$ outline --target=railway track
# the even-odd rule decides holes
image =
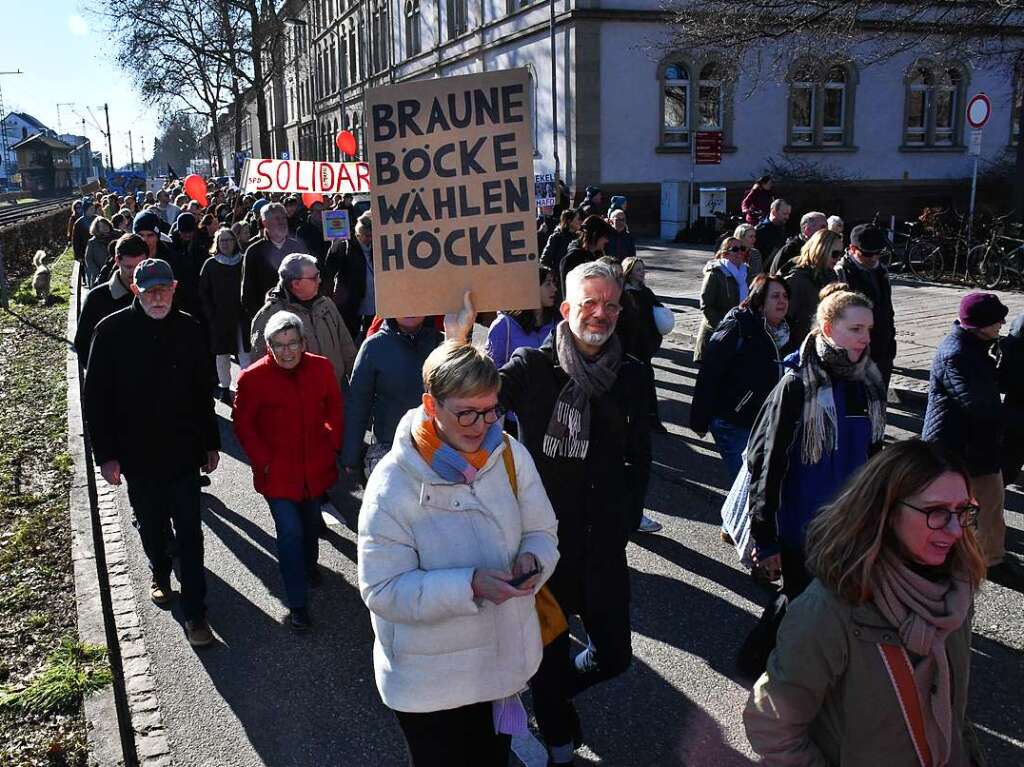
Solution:
[[[40,200],[36,202],[0,206],[0,227],[6,226],[17,223],[27,217],[43,213],[47,213],[60,208],[69,207],[78,196],[69,196],[69,197]]]

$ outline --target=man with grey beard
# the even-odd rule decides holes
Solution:
[[[572,699],[577,693],[625,671],[632,658],[629,610],[629,578],[625,552],[628,536],[639,525],[650,471],[649,387],[642,362],[623,351],[615,329],[621,310],[622,285],[618,274],[607,263],[591,262],[574,267],[566,277],[566,296],[560,308],[563,319],[540,349],[520,348],[501,370],[501,404],[517,414],[520,439],[531,452],[559,522],[558,534],[561,559],[547,585],[566,615],[580,615],[590,644],[569,663],[571,645],[567,630],[546,646],[542,665],[531,682],[536,717],[549,751],[549,764],[573,764],[573,752],[583,743],[580,724]]]

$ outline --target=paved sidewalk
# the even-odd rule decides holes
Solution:
[[[893,300],[896,318],[897,338],[897,357],[890,387],[899,397],[926,398],[930,366],[937,345],[949,331],[956,316],[961,298],[972,288],[919,282],[893,275]],[[699,301],[703,265],[712,256],[708,250],[687,247],[646,244],[637,249],[648,265],[647,280],[649,285],[677,315],[677,323],[673,335],[687,348],[692,348],[701,320]],[[1024,310],[1024,294],[1006,291],[995,291],[1010,310],[1008,322]]]

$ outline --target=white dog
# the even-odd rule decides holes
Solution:
[[[51,284],[51,273],[49,269],[45,264],[46,253],[42,250],[37,250],[33,260],[36,270],[33,276],[32,283],[37,299],[41,302],[46,302],[50,294]]]

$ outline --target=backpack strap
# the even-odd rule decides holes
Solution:
[[[904,647],[888,644],[878,643],[878,647],[888,674],[898,698],[903,715],[921,767],[932,767],[933,763],[929,745],[927,741],[921,704],[913,674],[913,669]]]

